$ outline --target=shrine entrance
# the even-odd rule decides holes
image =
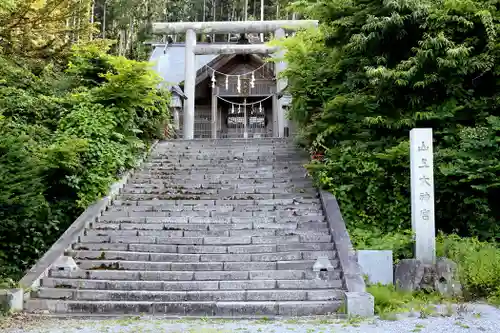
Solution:
[[[166,23],[153,23],[153,33],[163,35],[185,33],[184,90],[185,99],[183,117],[183,138],[189,140],[195,138],[195,113],[196,55],[219,54],[257,54],[268,55],[275,54],[278,59],[283,55],[283,51],[278,48],[265,45],[233,45],[229,44],[221,45],[196,45],[197,39],[197,33],[209,33],[216,34],[237,33],[241,34],[250,33],[264,33],[273,32],[276,39],[285,38],[285,30],[294,31],[300,29],[319,26],[317,20],[286,20],[282,21],[254,21],[232,22],[188,22]],[[272,131],[270,136],[281,137],[285,136],[286,121],[282,102],[277,95],[285,89],[286,83],[283,78],[279,78],[279,74],[286,66],[283,61],[276,61],[275,66],[275,92],[271,98],[271,122],[267,114],[267,110],[262,114],[255,109],[247,106],[242,110],[240,101],[240,112],[230,112],[228,108],[212,107],[210,120],[211,126],[211,137],[215,138],[225,136],[250,137],[268,136],[268,124],[271,123]],[[225,120],[226,131],[217,128],[217,123],[221,124]],[[220,97],[214,94],[214,99]]]
[[[270,97],[266,98],[240,98],[234,99],[224,98],[219,96],[219,113],[218,117],[221,121],[218,126],[219,130],[218,137],[223,138],[257,138],[272,137],[273,133],[272,122],[272,100]]]

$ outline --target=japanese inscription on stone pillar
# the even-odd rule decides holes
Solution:
[[[426,263],[435,263],[435,224],[434,201],[433,153],[432,132],[432,128],[418,128],[410,131],[411,194],[411,204],[412,228],[415,235],[415,258]]]

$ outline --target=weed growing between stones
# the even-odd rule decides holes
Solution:
[[[436,293],[426,293],[421,291],[412,293],[399,291],[392,285],[385,285],[377,284],[375,285],[368,285],[367,291],[373,295],[375,299],[375,314],[384,320],[397,320],[398,313],[417,313],[420,319],[427,318],[438,314],[436,307],[437,304],[446,304],[446,311],[439,315],[451,316],[453,313],[453,309],[449,303],[456,300],[446,298]]]

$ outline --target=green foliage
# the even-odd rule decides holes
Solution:
[[[437,253],[439,257],[449,258],[457,263],[460,282],[461,282],[466,300],[486,299],[491,303],[500,305],[500,246],[496,243],[480,241],[477,237],[461,237],[455,234],[447,235],[440,233],[436,239]],[[414,245],[410,231],[401,232],[385,233],[378,230],[356,228],[349,231],[356,249],[393,250],[395,261],[404,258],[413,258],[412,249]],[[381,308],[381,312],[392,312],[392,309],[401,308],[401,304],[405,303],[409,295],[399,295],[392,287],[380,286],[370,286],[370,290]]]
[[[40,255],[40,250],[47,248],[51,239],[46,237],[57,232],[57,223],[51,217],[49,205],[43,194],[44,189],[43,168],[38,156],[35,155],[37,143],[19,129],[4,122],[0,126],[0,132],[2,136],[0,142],[0,265],[1,269],[0,278],[5,275],[10,276],[17,272],[17,268],[30,264],[29,259]]]
[[[413,250],[414,244],[413,239],[413,235],[411,231],[395,232],[382,232],[380,229],[372,228],[363,229],[359,228],[351,228],[349,232],[354,248],[358,250],[370,249],[371,250],[392,250],[394,261],[397,262],[401,259],[409,258],[413,258]]]
[[[89,11],[92,1],[88,0],[2,0],[0,8],[0,54],[19,55],[36,58],[37,60],[50,59],[57,61],[62,60],[68,52],[72,42],[86,40],[91,37],[91,23],[89,19]]]
[[[434,306],[443,302],[446,299],[435,293],[428,294],[423,292],[416,292],[412,293],[399,291],[392,285],[387,285],[376,284],[372,285],[367,285],[367,291],[374,297],[375,305],[375,314],[379,315],[382,320],[392,320],[397,319],[396,314],[406,312],[413,312],[417,311],[421,313],[421,316],[434,313],[435,311]]]
[[[465,296],[470,299],[486,298],[492,302],[498,304],[500,293],[500,248],[497,244],[479,241],[477,238],[462,238],[456,235],[439,235],[437,242],[438,246],[437,251],[439,255],[448,257],[458,263],[459,267],[460,280],[467,294]]]
[[[408,145],[409,129],[416,127],[432,127],[434,131],[436,218],[437,227],[446,232],[454,232],[464,236],[476,235],[483,239],[500,238],[500,206],[496,204],[500,195],[499,100],[497,94],[499,82],[500,45],[497,41],[500,25],[495,1],[465,0],[417,0],[403,1],[321,0],[317,2],[302,1],[295,4],[295,10],[322,23],[319,29],[301,32],[283,42],[288,51],[285,55],[289,65],[285,73],[293,99],[290,117],[301,129],[301,139],[312,151],[324,153],[324,161],[310,164],[311,173],[319,184],[335,194],[350,228],[373,229],[388,232],[408,229],[410,225],[409,158]]]
[[[3,78],[0,82],[0,186],[0,278],[9,277],[16,279],[48,249],[84,208],[106,193],[112,182],[125,171],[134,165],[137,155],[143,153],[153,138],[160,138],[161,126],[169,121],[169,95],[157,89],[158,80],[147,64],[109,55],[106,43],[80,45],[74,48],[66,71],[49,74],[50,67],[40,70],[26,65],[20,66],[12,58],[0,57]]]

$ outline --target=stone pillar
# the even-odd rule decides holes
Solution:
[[[425,264],[434,264],[436,259],[435,226],[434,186],[433,140],[432,128],[415,128],[410,131],[410,166],[411,188],[411,204],[412,226],[415,236],[415,258]]]
[[[276,99],[276,104],[275,108],[276,112],[277,130],[278,137],[284,137],[285,119],[285,115],[282,103],[279,99]],[[285,62],[281,61],[275,63],[276,87],[276,91],[280,92],[284,89],[286,85],[286,81],[283,79],[278,79],[279,74],[286,68]],[[274,35],[275,39],[280,39],[285,37],[285,30],[281,28],[275,31]],[[281,51],[276,54],[280,58],[284,56],[284,51]]]
[[[217,97],[218,87],[216,87],[212,89],[211,113],[211,125],[212,139],[216,139],[217,137],[217,122],[218,124],[217,117],[217,113],[218,101]]]
[[[190,140],[194,138],[195,98],[196,67],[196,61],[194,51],[196,44],[196,34],[193,29],[189,29],[186,31],[185,64],[185,69],[184,92],[187,98],[184,105],[183,139]]]
[[[278,124],[277,117],[279,106],[278,99],[276,95],[275,94],[272,98],[272,133],[273,137],[278,137],[279,133],[278,128]]]

